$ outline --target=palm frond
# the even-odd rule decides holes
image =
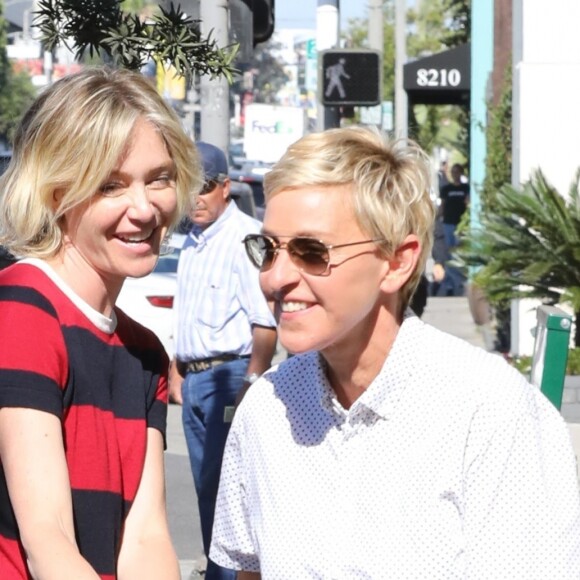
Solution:
[[[480,218],[481,226],[464,235],[455,257],[463,265],[475,269],[477,283],[484,287],[491,301],[500,301],[520,297],[538,297],[553,303],[566,299],[580,306],[580,298],[575,289],[580,289],[580,169],[576,175],[565,199],[546,179],[540,170],[534,172],[529,181],[519,190],[508,185],[500,189],[492,212],[484,212]]]

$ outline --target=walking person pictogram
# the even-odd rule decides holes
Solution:
[[[328,67],[325,74],[327,79],[331,79],[325,92],[325,97],[329,97],[334,92],[335,88],[339,91],[340,98],[344,99],[346,95],[341,78],[350,79],[350,76],[345,72],[344,65],[347,59],[343,58],[340,58],[338,63]]]

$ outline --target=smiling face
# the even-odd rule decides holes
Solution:
[[[380,284],[389,270],[389,263],[379,252],[375,244],[330,249],[330,267],[326,275],[316,276],[304,273],[293,263],[286,250],[280,250],[271,268],[260,273],[260,282],[267,299],[275,301],[275,312],[279,325],[279,338],[283,346],[291,352],[298,353],[311,350],[328,351],[349,351],[351,344],[366,344],[379,330],[377,323],[385,297]],[[284,242],[295,236],[313,237],[331,245],[362,241],[373,237],[361,230],[356,221],[350,199],[350,186],[308,187],[280,191],[268,201],[262,231]]]
[[[126,277],[141,277],[151,272],[157,261],[161,241],[165,235],[176,208],[175,167],[162,138],[154,126],[140,119],[135,126],[128,149],[106,181],[102,183],[92,198],[68,211],[64,216],[63,225],[65,241],[62,252],[51,261],[54,267],[71,287],[86,300],[100,286],[114,300]]]

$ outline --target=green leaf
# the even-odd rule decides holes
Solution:
[[[35,23],[39,28],[42,40],[50,51],[60,44],[64,44],[70,39],[72,51],[79,60],[87,50],[91,54],[103,51],[112,56],[116,64],[137,70],[151,57],[159,58],[173,65],[179,73],[185,76],[200,74],[223,75],[230,83],[237,72],[232,63],[235,54],[230,47],[219,48],[210,33],[205,39],[201,36],[199,22],[186,15],[179,6],[159,7],[159,13],[155,14],[146,22],[142,22],[137,15],[123,13],[120,0],[40,0],[35,15]]]

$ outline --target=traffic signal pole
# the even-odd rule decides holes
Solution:
[[[340,23],[339,0],[318,0],[317,9],[317,33],[316,42],[317,50],[320,51],[338,47]],[[338,107],[319,105],[318,107],[317,124],[318,130],[340,127],[340,116]],[[324,90],[319,85],[318,90]]]
[[[404,139],[408,137],[408,99],[403,84],[403,67],[407,59],[406,50],[406,0],[396,0],[395,9],[395,137]]]
[[[215,79],[210,79],[209,75],[202,75],[200,79],[201,97],[201,140],[212,144],[227,152],[229,144],[229,85],[223,74]],[[201,0],[200,11],[202,34],[207,37],[212,30],[212,37],[216,39],[218,46],[223,47],[229,45],[229,9],[228,0]]]
[[[380,51],[382,54],[384,51],[384,27],[383,4],[383,0],[369,0],[368,5],[368,38],[369,48]]]
[[[368,36],[369,48],[379,51],[382,56],[384,53],[384,27],[383,4],[383,0],[369,0],[368,17]],[[380,123],[379,128],[383,127],[382,118],[383,113],[381,109]]]

